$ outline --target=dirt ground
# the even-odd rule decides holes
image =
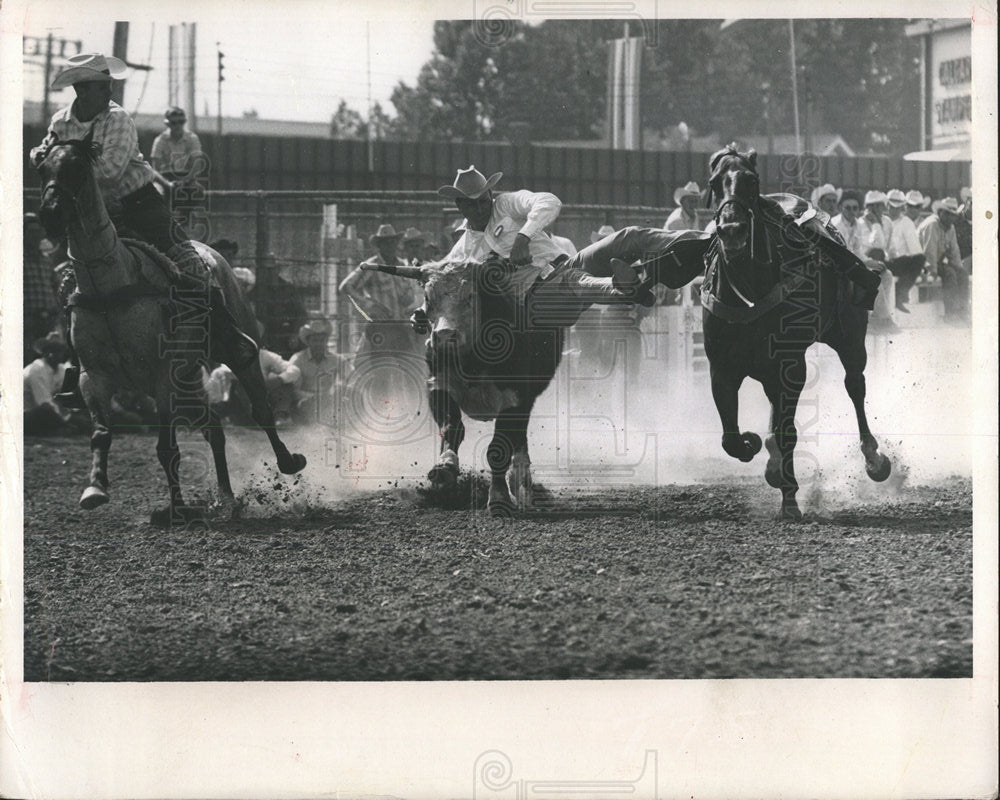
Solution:
[[[246,508],[241,520],[213,520],[207,528],[162,530],[149,525],[149,512],[165,501],[165,484],[149,433],[117,436],[112,451],[113,503],[89,513],[76,506],[90,460],[87,437],[25,440],[24,577],[24,672],[27,681],[608,679],[617,678],[969,677],[972,672],[972,482],[960,476],[863,497],[832,510],[807,513],[804,523],[776,523],[777,495],[759,476],[605,490],[561,488],[540,495],[535,511],[512,520],[491,519],[483,510],[483,477],[464,472],[461,493],[449,501],[434,497],[417,482],[403,481],[321,502],[309,478],[279,478],[271,465],[233,473]],[[194,480],[187,497],[207,496],[208,479]]]

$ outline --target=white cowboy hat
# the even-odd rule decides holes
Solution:
[[[124,61],[115,57],[107,57],[98,53],[72,55],[68,58],[66,64],[56,76],[50,87],[53,90],[59,90],[78,83],[100,81],[123,78],[127,72],[127,67]]]
[[[894,208],[900,208],[906,205],[906,196],[900,189],[891,189],[886,195],[888,205]]]
[[[593,231],[590,236],[592,244],[606,237],[615,233],[616,229],[612,225],[604,224],[597,231]]]
[[[673,193],[673,197],[675,205],[680,205],[681,200],[686,197],[700,197],[701,191],[697,183],[692,181],[681,187],[677,188]]]
[[[298,338],[303,344],[308,345],[308,338],[315,335],[330,336],[332,332],[332,327],[328,321],[324,319],[314,319],[302,325],[298,332]]]
[[[422,242],[426,241],[425,235],[418,229],[412,226],[407,228],[402,237],[402,242],[413,241],[418,241]]]
[[[970,187],[961,187],[959,196],[961,200],[966,202],[972,199],[972,192]]]
[[[930,198],[923,196],[919,190],[910,190],[906,195],[906,205],[911,206],[915,206],[925,208],[930,204]]]
[[[956,215],[960,213],[960,206],[957,199],[953,197],[946,197],[934,202],[931,207],[933,212],[946,211]]]
[[[380,240],[398,239],[402,238],[402,234],[397,233],[391,224],[381,224],[374,235],[373,233],[369,238],[370,244]]]
[[[877,190],[870,190],[865,194],[863,205],[867,207],[871,205],[880,204],[884,205],[888,203],[888,198],[886,194]]]
[[[488,179],[472,165],[464,170],[458,170],[453,185],[440,187],[437,191],[440,196],[450,199],[455,199],[461,197],[469,199],[477,199],[491,189],[502,178],[503,172],[496,172]]]
[[[813,190],[810,197],[810,201],[813,205],[818,207],[820,200],[825,196],[830,195],[834,195],[839,204],[842,193],[842,190],[835,187],[830,183],[826,183]]]

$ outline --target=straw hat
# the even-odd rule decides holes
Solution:
[[[946,197],[938,201],[935,201],[931,206],[933,212],[945,211],[956,215],[960,213],[960,206],[957,199],[953,197]]]
[[[255,274],[249,268],[243,267],[235,267],[232,271],[235,278],[248,290],[252,289],[255,286],[256,280]]]
[[[310,336],[320,335],[328,338],[332,332],[332,327],[328,321],[324,319],[314,319],[301,326],[298,332],[298,338],[304,345],[308,345],[308,340]]]
[[[692,181],[681,187],[677,188],[673,194],[674,204],[680,205],[681,200],[686,197],[700,197],[701,191],[697,183]]]
[[[606,224],[600,227],[597,231],[593,231],[590,236],[592,244],[606,237],[615,233],[616,229],[610,225]]]
[[[424,242],[426,239],[425,235],[418,229],[412,226],[407,228],[402,237],[402,242],[415,241]]]
[[[101,81],[106,81],[123,78],[127,72],[127,67],[124,61],[115,57],[107,57],[98,53],[72,55],[67,59],[66,64],[56,76],[51,85],[51,90],[60,90],[78,83]]]
[[[906,205],[926,208],[930,203],[930,198],[923,196],[919,190],[910,190],[906,195]]]
[[[864,197],[864,206],[880,204],[884,205],[888,203],[888,198],[886,194],[877,190],[869,190]]]
[[[370,243],[374,244],[379,241],[388,240],[397,240],[402,238],[402,234],[397,233],[391,224],[381,224],[375,234],[371,235],[369,238]]]
[[[458,170],[453,185],[440,187],[437,191],[440,196],[450,199],[455,199],[460,197],[470,199],[477,199],[495,186],[502,176],[503,172],[497,172],[492,175],[488,179],[471,164],[466,170]]]
[[[810,201],[813,205],[818,207],[820,201],[824,196],[831,195],[835,196],[837,203],[839,203],[842,195],[842,190],[837,188],[831,183],[826,183],[813,190],[810,197]]]
[[[894,208],[900,208],[906,205],[906,196],[900,189],[891,189],[886,195],[888,205]]]

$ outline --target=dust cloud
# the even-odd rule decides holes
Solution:
[[[598,491],[635,485],[706,484],[735,480],[759,481],[762,509],[775,510],[780,493],[764,484],[765,450],[748,464],[730,458],[720,449],[721,428],[711,395],[707,362],[700,344],[700,308],[659,307],[636,328],[632,318],[580,326],[570,333],[560,370],[535,407],[528,435],[534,480],[551,490],[568,488]],[[898,333],[868,335],[867,404],[869,422],[882,450],[892,459],[893,473],[886,483],[873,483],[865,473],[853,408],[843,386],[843,369],[836,354],[824,345],[815,345],[808,351],[808,376],[797,414],[796,470],[800,485],[799,502],[804,511],[821,512],[894,495],[903,484],[931,486],[950,475],[971,476],[974,439],[970,412],[974,399],[970,330],[941,324],[930,304],[914,305],[912,317],[901,319]],[[305,453],[310,463],[300,476],[278,476],[264,435],[249,430],[229,437],[230,462],[236,490],[264,513],[314,508],[365,493],[425,486],[427,469],[436,461],[440,438],[427,407],[421,375],[410,369],[381,386],[344,394],[329,425],[293,426],[281,432],[291,449]],[[749,379],[740,391],[740,429],[767,435],[770,408],[759,384]],[[466,419],[466,437],[459,454],[464,469],[484,472],[493,423]]]

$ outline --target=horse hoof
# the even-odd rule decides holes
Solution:
[[[427,476],[435,488],[440,489],[451,488],[457,483],[458,469],[452,465],[448,464],[436,464],[430,470]]]
[[[203,506],[169,506],[154,510],[150,517],[150,523],[155,526],[165,528],[175,526],[207,525],[207,509]]]
[[[883,454],[879,454],[877,463],[873,466],[866,462],[866,471],[870,479],[876,482],[883,482],[888,478],[891,472],[891,463],[888,457]]]
[[[91,510],[109,502],[110,498],[108,494],[103,490],[97,487],[89,486],[83,492],[80,499],[79,504],[82,509]]]
[[[794,501],[790,504],[782,504],[782,506],[778,516],[778,521],[793,522],[798,522],[802,521],[803,515],[796,503]]]
[[[769,459],[766,466],[764,475],[767,484],[773,488],[781,488],[780,453],[775,442],[773,437],[769,436],[765,441],[765,445],[769,454]]]
[[[281,473],[286,474],[294,474],[302,470],[306,465],[307,461],[304,455],[298,453],[288,454],[288,457],[279,459],[278,466]]]
[[[729,455],[745,463],[750,462],[761,449],[762,445],[761,439],[757,434],[750,432],[739,434],[727,434],[723,436],[722,442],[723,450]]]
[[[743,460],[750,461],[762,448],[762,441],[760,436],[753,432],[744,432],[742,435],[744,445],[747,449],[749,455]]]

